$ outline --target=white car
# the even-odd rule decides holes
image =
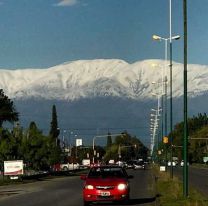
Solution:
[[[117,161],[116,164],[122,167],[124,166],[124,162],[120,161]]]
[[[145,171],[145,166],[144,161],[136,161],[134,164],[134,169],[144,169]]]
[[[176,162],[173,161],[172,164],[172,166],[176,167],[174,166],[176,166]],[[171,161],[168,161],[168,166],[171,166]]]
[[[182,160],[180,164],[183,168],[184,165],[184,161]],[[189,165],[189,162],[187,162],[187,165]]]

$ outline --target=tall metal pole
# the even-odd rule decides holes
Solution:
[[[187,0],[183,0],[183,15],[184,33],[184,131],[183,150],[183,157],[184,161],[183,174],[183,196],[186,197],[188,196],[188,164],[187,166],[188,160],[187,162],[188,156],[188,134],[187,115]]]
[[[173,120],[172,115],[172,1],[170,0],[169,3],[169,10],[170,18],[169,16],[170,24],[169,22],[170,30],[169,28],[170,32],[170,38],[169,36],[170,42],[169,49],[170,49],[169,53],[170,57],[170,143],[171,151],[170,158],[171,166],[170,173],[170,177],[173,178],[173,149],[172,144],[173,146],[172,128],[172,118]]]
[[[167,49],[168,49],[167,47],[168,39],[165,39],[165,65],[164,70],[165,68],[165,75],[164,82],[165,86],[164,84],[165,89],[164,93],[165,99],[164,98],[165,102],[164,109],[165,110],[164,119],[164,128],[165,126],[164,131],[164,136],[167,136],[167,52],[168,54]]]
[[[165,71],[165,76],[166,77],[162,78],[162,97],[161,101],[162,101],[161,105],[163,110],[162,111],[162,116],[161,120],[162,126],[161,132],[162,130],[162,139],[163,137],[163,111],[164,113],[164,126],[165,130],[164,131],[166,137],[167,135],[167,69],[165,69],[165,67],[166,65],[167,67],[167,52],[168,54],[167,47],[167,43],[169,39],[170,41],[170,81],[170,108],[171,106],[170,113],[170,117],[171,133],[172,131],[172,40],[176,40],[180,39],[180,35],[172,36],[171,25],[172,24],[171,19],[171,0],[170,1],[170,37],[168,38],[164,38],[157,35],[153,35],[153,39],[155,40],[159,40],[159,41],[163,40],[165,41],[165,66],[164,66]],[[164,95],[164,99],[163,101],[163,97]],[[164,87],[165,85],[165,89]],[[163,104],[164,102],[164,106]],[[172,146],[172,143],[171,144]]]
[[[93,165],[95,162],[95,151],[96,153],[95,148],[95,140],[96,136],[94,137],[93,138],[93,160],[92,158]]]
[[[168,39],[165,39],[165,68],[164,66],[165,71],[164,86],[165,91],[164,92],[164,111],[165,109],[164,118],[164,136],[167,137],[167,47]],[[167,171],[167,165],[168,167],[167,163],[168,159],[167,144],[165,144],[165,159],[166,173]]]
[[[161,109],[162,107],[161,114],[161,142],[163,141],[164,131],[163,133],[164,127],[164,117],[163,119],[164,115],[164,96],[162,93],[161,100]]]

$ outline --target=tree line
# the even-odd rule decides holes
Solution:
[[[19,114],[16,110],[13,103],[4,93],[2,89],[0,91],[0,159],[1,167],[3,166],[3,162],[9,160],[16,160],[23,159],[27,168],[37,170],[48,170],[54,165],[61,162],[72,162],[76,161],[81,162],[82,159],[90,158],[95,154],[91,147],[72,147],[69,156],[69,151],[66,152],[62,146],[59,138],[60,130],[58,126],[57,114],[55,105],[52,106],[52,113],[49,135],[44,135],[42,131],[38,127],[35,122],[30,122],[28,128],[24,129],[18,124]],[[107,161],[111,159],[119,160],[119,154],[125,160],[136,158],[146,158],[148,154],[148,149],[144,146],[140,140],[135,137],[133,137],[125,131],[122,134],[117,136],[113,142],[110,132],[108,134],[107,143],[105,147],[95,146],[96,154],[96,161],[102,157],[102,161]],[[11,129],[7,129],[3,127],[3,123],[7,121],[11,123],[15,123],[15,126]]]
[[[35,122],[31,122],[28,128],[24,130],[18,123],[19,118],[19,114],[16,110],[14,104],[4,93],[2,89],[0,89],[0,163],[1,171],[3,166],[3,162],[9,160],[16,160],[23,159],[26,166],[29,168],[37,170],[45,169],[49,169],[51,165],[52,165],[60,161],[61,157],[61,150],[58,138],[59,132],[57,120],[56,109],[55,105],[53,105],[52,110],[52,119],[50,127],[50,131],[48,135],[44,135],[41,130],[39,130]],[[8,129],[3,127],[3,123],[7,121],[11,123],[15,123],[15,125],[12,129]]]
[[[208,156],[208,140],[205,138],[208,138],[208,118],[206,113],[202,114],[200,113],[196,116],[191,117],[193,118],[188,118],[188,158],[190,163],[203,163],[203,157]],[[173,143],[176,145],[183,145],[183,131],[184,123],[182,122],[177,124],[176,125],[172,134],[173,136]],[[175,150],[175,153],[180,157],[182,157],[182,151],[180,150]]]
[[[116,136],[114,141],[112,141],[112,138],[110,133],[108,133],[106,151],[106,153],[103,159],[107,161],[111,159],[117,160],[121,160],[125,161],[139,159],[147,160],[147,159],[149,155],[149,149],[135,136],[132,137],[127,131],[125,131],[121,133],[121,135]]]
[[[208,156],[208,118],[206,113],[202,114],[203,113],[200,113],[196,116],[190,117],[187,122],[188,126],[188,161],[191,163],[203,163],[203,157],[204,157]],[[179,161],[183,159],[183,149],[184,127],[184,123],[182,120],[182,122],[175,124],[172,134],[168,134],[169,140],[171,136],[173,139],[173,156],[178,157]],[[165,144],[161,143],[160,142],[159,149],[157,150],[163,151],[166,149]],[[167,145],[167,152],[168,150],[169,152],[171,148],[170,141]],[[165,153],[159,155],[161,159],[164,159]],[[168,152],[168,161],[170,158],[170,153]],[[156,149],[155,152],[157,152]]]

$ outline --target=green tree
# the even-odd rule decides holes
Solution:
[[[136,159],[140,158],[147,159],[148,154],[148,150],[138,138],[134,137],[133,137],[126,131],[125,131],[120,135],[116,136],[115,141],[111,146],[112,147],[107,148],[105,156],[105,161],[107,161],[110,159],[118,160],[119,159],[119,155],[121,155],[121,159],[126,161],[132,159]]]
[[[29,127],[25,135],[22,139],[22,152],[24,161],[33,169],[39,170],[44,169],[49,167],[48,162],[48,153],[49,147],[47,143],[47,140],[48,142],[49,138],[45,137],[42,133],[37,127],[35,123],[36,122],[31,122]]]
[[[115,144],[120,145],[118,144],[122,145],[126,145],[127,146],[131,144],[131,138],[130,133],[129,135],[127,131],[125,131],[121,133],[121,135],[116,136],[115,140]]]
[[[104,157],[104,161],[108,162],[110,159],[118,160],[119,159],[118,154],[118,145],[114,144],[112,144],[110,148],[108,148],[106,152]]]
[[[36,170],[43,170],[48,169],[54,164],[58,162],[60,162],[61,154],[61,150],[59,146],[57,146],[55,141],[51,138],[43,135],[41,130],[39,130],[35,122],[31,122],[28,129],[22,139],[21,146],[21,151],[24,161],[27,165],[29,167]]]
[[[13,101],[10,100],[4,93],[2,89],[0,89],[0,127],[2,127],[3,122],[8,121],[12,123],[12,122],[17,121],[18,121],[18,114],[15,109],[13,102]]]
[[[197,116],[194,116],[190,118],[188,118],[188,135],[191,139],[191,137],[198,138],[202,138],[206,137],[206,135],[208,124],[208,118],[205,112],[204,114],[199,113]],[[201,162],[204,151],[205,145],[205,141],[203,140],[194,140],[190,139],[189,142],[188,146],[189,150],[189,161],[192,162]],[[173,148],[173,152],[174,156],[177,156],[181,161],[182,157],[182,152],[181,147],[183,144],[183,136],[184,124],[185,123],[181,122],[176,124],[172,133],[173,140],[173,144],[175,147]],[[170,147],[170,145],[168,145],[168,150]]]
[[[108,132],[107,141],[107,145],[106,146],[107,148],[111,147],[112,143],[112,139],[111,134],[112,133]]]
[[[47,142],[48,148],[47,146],[48,151],[47,149],[48,153],[48,162],[49,166],[52,166],[53,165],[61,162],[62,155],[62,151],[59,145],[56,144],[56,142],[54,142],[50,137]]]
[[[208,143],[206,139],[204,139],[208,137],[208,126],[205,126],[198,130],[190,136],[189,153],[189,161],[192,162],[203,163],[203,157],[208,156]]]
[[[10,130],[5,129],[1,129],[0,134],[1,138],[0,145],[0,158],[2,162],[6,160],[11,160],[16,159],[17,155],[17,145],[16,140],[13,136],[9,131]]]
[[[1,163],[6,160],[12,160],[23,159],[27,166],[32,169],[39,170],[47,169],[54,164],[60,162],[62,152],[60,148],[52,138],[43,135],[36,125],[35,122],[31,122],[28,129],[23,132],[23,129],[18,125],[15,126],[11,132],[7,129],[0,128],[0,159]]]
[[[49,133],[53,140],[54,139],[57,141],[60,131],[60,129],[58,127],[57,114],[56,110],[56,106],[54,105],[53,104],[52,111],[52,119],[51,124],[50,133]]]

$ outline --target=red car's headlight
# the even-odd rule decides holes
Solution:
[[[85,185],[85,189],[94,189],[93,185]]]
[[[122,183],[117,186],[118,190],[125,190],[127,187],[127,185]]]

